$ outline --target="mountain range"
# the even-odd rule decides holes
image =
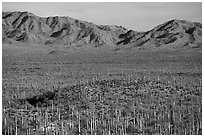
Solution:
[[[53,45],[62,45],[80,47],[90,47],[110,46],[115,47],[116,50],[126,48],[130,49],[135,48],[161,48],[182,47],[197,48],[202,47],[202,23],[174,19],[159,25],[148,31],[143,32],[139,32],[134,30],[130,30],[124,27],[116,25],[97,25],[90,22],[79,20],[66,16],[61,17],[57,16],[51,17],[40,17],[28,12],[2,12],[2,39],[3,43],[14,43],[19,42],[40,44]]]

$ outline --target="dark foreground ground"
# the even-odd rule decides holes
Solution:
[[[181,135],[190,134],[196,135],[202,133],[202,53],[197,49],[182,51],[116,51],[63,50],[59,51],[50,49],[41,45],[32,46],[28,48],[24,45],[20,46],[8,45],[3,44],[2,69],[2,134],[84,134],[94,134],[99,135],[104,134],[109,135],[130,134],[183,134]]]

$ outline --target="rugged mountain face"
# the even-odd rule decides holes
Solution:
[[[170,46],[186,46],[197,47],[201,47],[202,43],[202,26],[200,23],[181,20],[172,20],[159,25],[148,32],[137,33],[133,31],[128,31],[127,33],[119,35],[119,37],[123,39],[116,44],[118,44],[129,45],[133,47],[137,47],[146,46],[144,45],[151,47]]]
[[[54,44],[73,45],[77,47],[84,46],[89,46],[91,45],[95,47],[105,45],[119,47],[126,47],[130,48],[141,47],[146,47],[151,48],[178,46],[197,47],[201,47],[202,43],[202,26],[200,23],[184,21],[185,20],[172,20],[159,25],[151,30],[146,32],[139,32],[132,30],[128,30],[121,26],[96,25],[92,23],[75,19],[68,17],[57,17],[59,16],[43,18],[34,15],[34,14],[26,12],[2,12],[2,30],[3,42],[16,42],[14,41],[22,42],[26,42],[48,44]]]
[[[68,17],[51,17],[45,18],[39,17],[27,12],[3,12],[2,19],[3,36],[3,40],[8,39],[8,38],[16,41],[27,42],[37,43],[52,44],[60,44],[73,45],[80,46],[90,44],[95,46],[106,45],[115,45],[118,40],[119,40],[118,36],[128,31],[126,28],[119,26],[100,26],[84,21],[82,21]]]

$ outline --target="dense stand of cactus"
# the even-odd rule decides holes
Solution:
[[[93,81],[81,82],[74,85],[61,88],[58,88],[55,97],[51,99],[47,98],[43,100],[36,102],[36,106],[31,105],[28,101],[16,99],[10,101],[7,105],[3,105],[2,126],[2,131],[4,135],[23,134],[29,135],[38,134],[64,135],[68,134],[95,135],[120,135],[143,134],[188,135],[195,135],[202,134],[202,92],[200,87],[194,88],[193,89],[174,83],[157,79],[149,79],[141,77],[142,78],[126,79],[112,79],[114,80],[94,79]],[[44,97],[45,93],[40,96]]]

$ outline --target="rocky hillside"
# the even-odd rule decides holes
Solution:
[[[159,25],[151,30],[146,32],[138,32],[133,30],[129,30],[121,26],[98,25],[88,22],[75,19],[68,17],[57,17],[59,16],[45,18],[36,16],[34,14],[26,12],[2,12],[2,32],[3,42],[27,42],[31,43],[52,44],[73,45],[77,47],[84,46],[92,46],[96,47],[104,45],[126,48],[145,47],[152,48],[163,47],[167,45],[172,46],[182,46],[197,47],[201,47],[202,43],[202,24],[195,22],[190,22],[182,20],[172,20]]]
[[[10,39],[17,41],[26,42],[38,43],[51,44],[59,44],[72,45],[81,46],[90,44],[95,46],[106,45],[115,45],[119,39],[119,35],[127,32],[127,29],[120,26],[109,26],[103,25],[99,26],[92,23],[75,19],[68,17],[57,17],[59,16],[45,18],[39,17],[27,12],[3,12],[2,15],[3,40]]]
[[[119,36],[119,37],[123,39],[117,43],[119,45],[124,44],[122,45],[127,45],[127,44],[131,47],[136,47],[147,46],[151,47],[170,46],[184,46],[197,47],[201,47],[202,45],[202,25],[199,23],[195,22],[191,22],[183,20],[172,20],[159,25],[151,30],[146,32],[139,33],[131,30],[126,33]]]

